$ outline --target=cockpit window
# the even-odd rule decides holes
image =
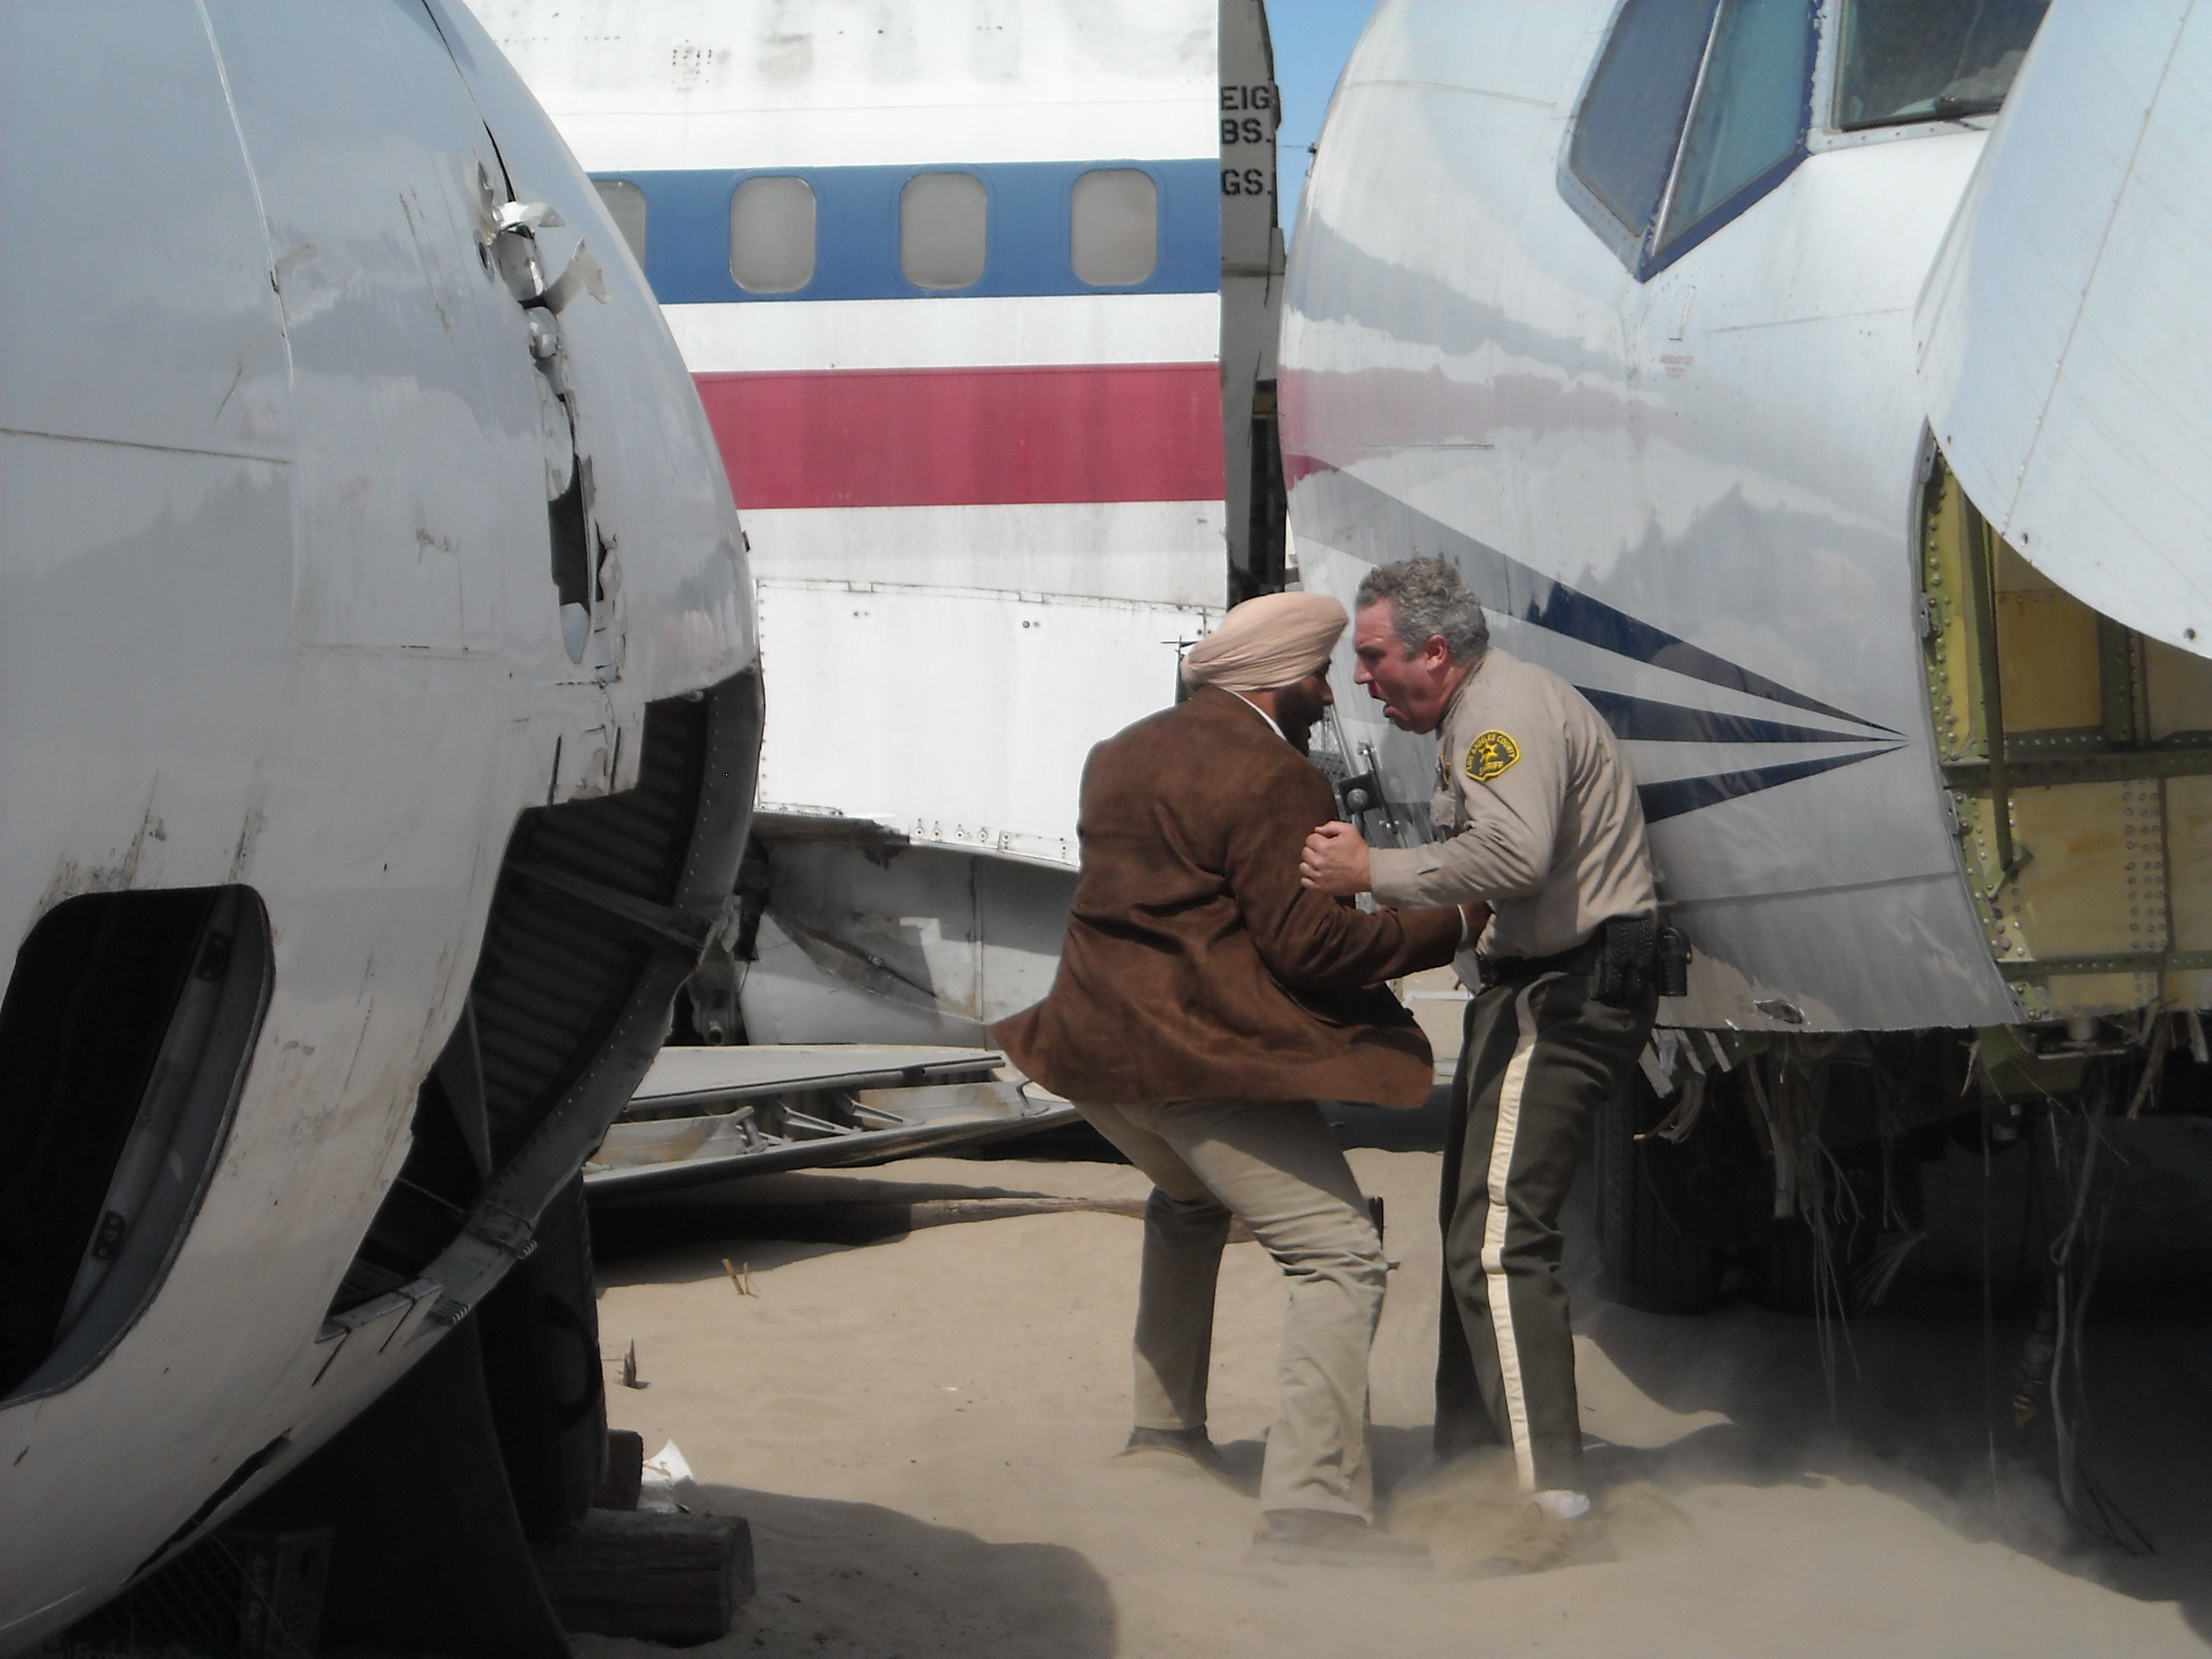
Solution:
[[[1845,0],[1841,15],[1835,123],[1846,131],[1990,113],[2000,108],[2048,6],[2048,0]]]
[[[1711,43],[1658,245],[1663,249],[1698,226],[1764,173],[1790,161],[1805,132],[1812,37],[1805,0],[1729,0]]]
[[[1625,0],[1577,116],[1565,165],[1587,199],[1562,182],[1567,198],[1616,247],[1640,280],[1648,276],[1778,183],[1803,155],[1815,41],[1811,0]]]
[[[1584,186],[1639,240],[1646,234],[1662,203],[1674,154],[1708,43],[1715,6],[1712,0],[1626,0],[1583,101],[1570,149],[1570,165]]]

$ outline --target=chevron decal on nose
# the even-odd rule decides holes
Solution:
[[[1655,823],[1886,755],[1905,745],[1903,733],[1832,705],[1691,643],[1540,572],[1343,471],[1319,465],[1299,480],[1300,507],[1316,539],[1376,564],[1413,557],[1437,557],[1455,566],[1489,611],[1595,648],[1613,657],[1761,701],[1771,713],[1733,713],[1588,685],[1577,685],[1628,750],[1646,819]]]

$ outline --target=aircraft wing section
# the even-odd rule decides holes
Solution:
[[[1920,302],[1917,327],[1922,387],[1935,434],[1970,498],[1995,527],[2039,569],[2088,605],[2139,632],[2204,656],[2212,653],[2212,333],[2203,326],[2203,281],[2212,267],[2212,197],[2203,185],[2212,152],[2212,0],[2055,0],[1983,155]]]

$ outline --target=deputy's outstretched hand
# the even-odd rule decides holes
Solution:
[[[1303,885],[1335,896],[1349,896],[1369,890],[1371,884],[1370,853],[1357,828],[1346,823],[1333,822],[1318,826],[1308,837],[1301,854],[1300,874]]]

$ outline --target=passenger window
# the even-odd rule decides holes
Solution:
[[[1636,240],[1642,240],[1657,215],[1708,40],[1716,0],[1626,0],[1584,99],[1570,150],[1569,165],[1577,177]]]
[[[1158,262],[1158,210],[1157,184],[1150,175],[1135,168],[1091,170],[1075,180],[1072,198],[1070,258],[1075,274],[1081,282],[1097,287],[1127,286],[1142,283],[1152,274]]]
[[[595,180],[596,188],[605,205],[641,268],[646,260],[647,208],[645,195],[636,185],[625,180]]]
[[[812,279],[816,265],[817,199],[807,180],[793,176],[757,176],[743,180],[732,194],[730,210],[730,271],[738,286],[750,293],[782,294],[802,290]]]
[[[1836,125],[1848,130],[1994,112],[2002,102],[2047,8],[2048,0],[1845,0],[1841,15],[1836,104]]]
[[[1804,131],[1814,40],[1809,0],[1726,0],[1710,49],[1658,246],[1664,248],[1796,151]]]
[[[902,193],[900,209],[900,265],[907,281],[921,289],[945,290],[966,288],[981,277],[987,259],[988,198],[981,180],[965,173],[944,172],[917,174],[908,181]]]

